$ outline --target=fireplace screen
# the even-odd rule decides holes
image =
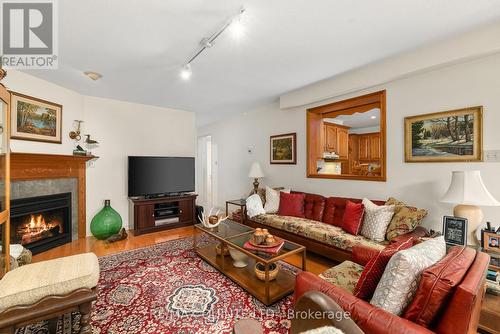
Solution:
[[[35,254],[63,244],[71,241],[71,193],[53,195],[25,198],[11,201],[11,244],[20,244],[29,249]]]

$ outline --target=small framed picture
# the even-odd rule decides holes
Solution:
[[[450,245],[459,245],[463,246],[467,245],[467,219],[458,217],[450,216],[444,216],[443,221],[443,233],[446,243]]]
[[[500,234],[497,234],[493,232],[483,232],[483,244],[482,246],[484,251],[500,253]]]
[[[275,135],[270,137],[270,164],[296,164],[296,133],[288,133],[290,134]]]

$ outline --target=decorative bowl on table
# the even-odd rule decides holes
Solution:
[[[256,274],[257,278],[263,281],[265,281],[265,266],[262,262],[257,262],[254,269]],[[275,280],[277,276],[279,271],[279,265],[276,263],[273,263],[269,264],[269,281]]]
[[[235,267],[242,268],[247,266],[248,264],[248,256],[245,254],[233,248],[229,247],[229,253],[231,257],[233,260],[233,264]]]
[[[257,228],[250,238],[249,241],[250,244],[256,247],[268,248],[275,247],[281,244],[283,241],[282,239],[277,237],[270,234],[267,229],[263,229]]]

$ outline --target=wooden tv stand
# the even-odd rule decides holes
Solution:
[[[136,235],[170,229],[185,226],[196,224],[196,213],[195,206],[196,194],[187,194],[189,195],[167,196],[158,198],[146,199],[130,199],[129,208],[129,215],[130,227]]]

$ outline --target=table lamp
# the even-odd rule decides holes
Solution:
[[[468,244],[473,245],[477,245],[475,231],[483,221],[483,213],[480,206],[500,206],[500,204],[489,192],[486,188],[481,177],[480,171],[453,171],[451,183],[448,190],[441,199],[441,202],[457,204],[454,208],[453,213],[455,217],[466,218],[468,221]]]
[[[260,165],[258,162],[253,162],[251,166],[250,171],[248,175],[249,178],[253,178],[254,180],[253,184],[254,188],[254,194],[256,194],[257,193],[259,184],[258,179],[264,177],[264,175]]]

